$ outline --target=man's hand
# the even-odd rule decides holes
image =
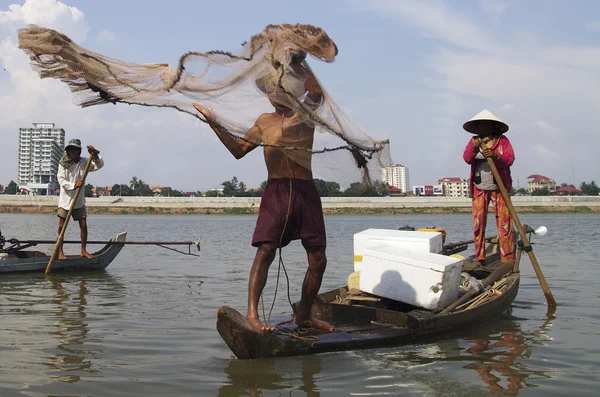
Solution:
[[[489,148],[486,148],[482,150],[482,153],[485,158],[490,158],[495,159],[496,157],[495,151],[494,153],[493,150]]]
[[[216,116],[211,107],[207,108],[206,108],[201,105],[198,103],[193,103],[194,108],[200,112],[204,117],[209,124],[212,124],[216,122]]]
[[[478,152],[481,145],[481,139],[478,137],[473,137],[471,141],[472,149],[474,152]]]
[[[98,159],[98,155],[100,152],[92,145],[87,145],[88,152],[90,153],[93,159]]]
[[[75,183],[75,187],[74,188],[76,189],[81,188],[83,184],[83,180],[79,180],[79,181]]]

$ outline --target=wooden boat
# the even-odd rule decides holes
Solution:
[[[98,251],[94,253],[91,259],[85,258],[78,255],[67,255],[67,260],[55,260],[52,267],[52,272],[77,271],[93,271],[104,270],[116,257],[123,247],[126,240],[127,232],[122,232]],[[0,255],[0,273],[23,273],[44,272],[50,258],[48,254],[38,251],[22,249],[24,247],[17,247]]]
[[[501,265],[497,249],[497,244],[493,241],[488,247],[487,265],[483,267],[472,257],[465,259],[462,270],[482,279],[494,274],[505,273],[503,277],[496,278],[503,285],[497,290],[491,289],[463,305],[448,313],[437,313],[398,302],[361,293],[343,287],[327,292],[319,294],[312,309],[312,314],[317,318],[328,322],[336,328],[334,332],[324,332],[306,330],[302,332],[289,330],[284,326],[278,327],[275,332],[261,332],[252,327],[243,315],[229,307],[221,307],[218,312],[217,329],[228,346],[238,358],[245,359],[301,355],[328,352],[410,344],[435,338],[442,338],[452,333],[480,325],[497,317],[509,307],[517,295],[520,277],[518,265],[521,256],[519,251],[516,261],[508,265]]]

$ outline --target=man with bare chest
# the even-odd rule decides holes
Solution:
[[[230,134],[219,125],[212,110],[194,102],[194,107],[201,113],[222,142],[236,159],[240,159],[259,145],[264,146],[264,157],[268,172],[267,185],[264,189],[252,243],[257,249],[249,279],[248,306],[247,318],[256,329],[273,332],[273,328],[265,326],[259,319],[258,304],[268,276],[268,270],[275,257],[277,249],[288,245],[291,241],[300,239],[307,253],[308,267],[303,283],[300,303],[294,315],[294,322],[300,327],[306,326],[326,330],[333,330],[332,325],[311,316],[311,308],[318,293],[326,266],[326,236],[321,201],[313,180],[310,162],[315,127],[307,121],[301,119],[302,115],[285,106],[285,101],[278,99],[277,93],[269,92],[269,99],[276,110],[272,113],[262,114],[242,139]],[[294,72],[304,77],[305,104],[318,106],[322,97],[322,90],[312,74],[301,66],[301,61],[292,66]],[[293,158],[286,152],[285,147],[293,147],[304,151],[305,155]]]

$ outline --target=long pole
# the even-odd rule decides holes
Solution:
[[[533,266],[535,272],[540,283],[546,298],[548,306],[552,308],[556,306],[556,302],[551,292],[543,274],[540,266],[535,256],[531,245],[528,239],[525,231],[512,204],[510,197],[505,187],[493,160],[491,157],[486,157],[488,163],[498,186],[509,210],[511,216],[517,228],[523,244],[523,249],[528,255]]]
[[[64,236],[76,202],[79,195],[85,183],[85,180],[89,172],[91,166],[92,160],[97,151],[90,151],[90,156],[87,161],[81,181],[81,185],[76,190],[75,195],[71,204],[66,218],[62,228],[57,239],[55,247],[45,270],[45,274],[50,274],[52,265],[54,261],[58,256],[59,248],[64,240]]]

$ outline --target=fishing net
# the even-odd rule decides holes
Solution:
[[[309,98],[305,87],[306,71],[314,75],[306,59],[307,54],[322,61],[333,62],[339,49],[323,29],[309,25],[284,25],[268,25],[262,32],[251,37],[237,53],[225,51],[189,52],[181,56],[177,67],[173,68],[167,64],[138,64],[115,59],[86,49],[78,45],[65,35],[50,29],[33,26],[19,30],[19,47],[29,55],[33,67],[41,77],[58,79],[66,83],[72,91],[74,104],[85,107],[108,103],[121,103],[155,107],[173,108],[206,122],[204,116],[193,108],[192,101],[213,109],[218,125],[230,135],[243,139],[261,113],[273,112],[273,106],[268,102],[281,104],[295,112],[294,122],[307,124],[315,129],[312,145],[306,143],[306,139],[283,135],[274,142],[257,141],[251,143],[278,148],[293,161],[312,171],[315,176],[347,186],[354,182],[370,183],[381,178],[381,167],[392,164],[388,141],[375,140],[350,120],[319,82],[323,95],[317,104]]]

